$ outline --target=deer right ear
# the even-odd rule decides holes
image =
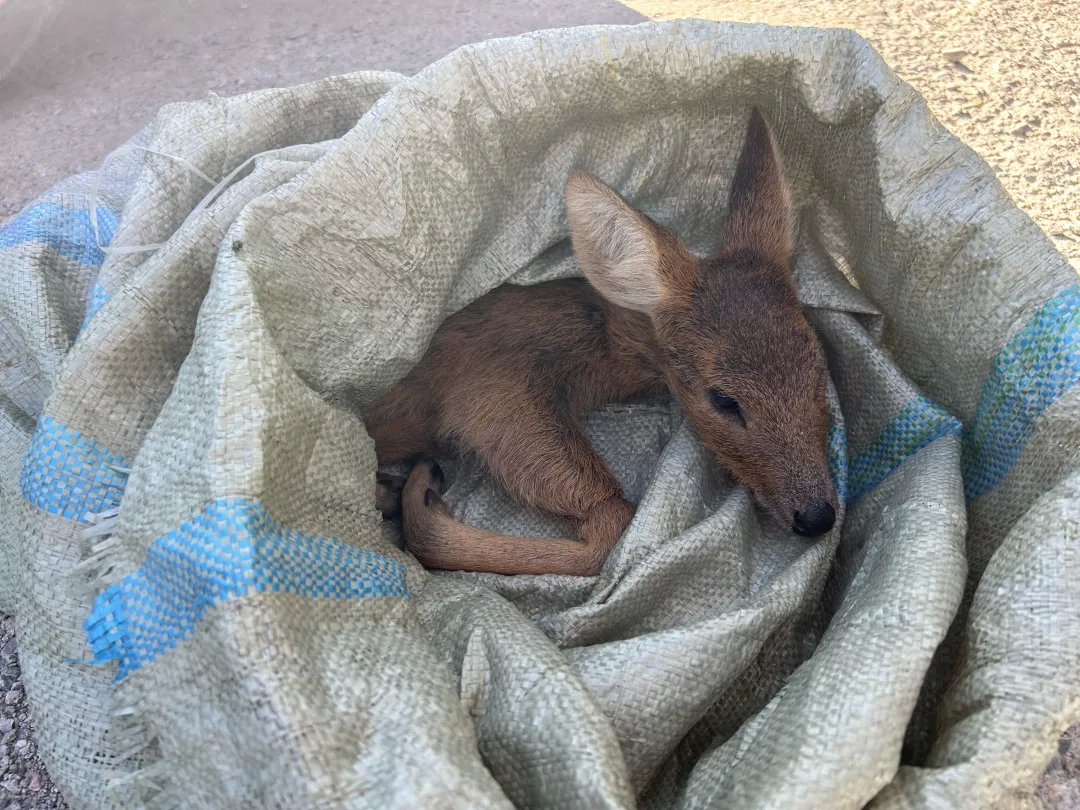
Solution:
[[[564,190],[573,247],[579,265],[591,284],[607,299],[618,306],[652,315],[659,306],[663,291],[659,265],[660,251],[656,228],[649,219],[629,205],[619,194],[597,179],[587,174],[576,172],[570,174]]]
[[[774,138],[759,109],[755,107],[752,111],[746,137],[733,180],[729,202],[729,213],[722,240],[723,251],[744,250],[755,253],[773,262],[777,267],[788,268],[791,260],[793,223],[790,191],[787,184]]]

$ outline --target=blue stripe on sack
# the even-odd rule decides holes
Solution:
[[[887,424],[872,443],[851,459],[848,472],[849,500],[854,501],[875,487],[886,478],[905,460],[936,440],[944,436],[961,437],[962,425],[955,417],[920,394],[910,401]]]
[[[258,501],[222,498],[214,500],[200,514],[152,542],[142,567],[100,594],[85,625],[95,664],[118,659],[118,681],[190,636],[208,608],[222,601],[252,592],[270,591],[334,599],[390,597],[410,598],[403,564],[384,555],[329,538],[307,535],[278,524]]]
[[[96,280],[92,288],[90,297],[80,330],[81,333],[91,320],[111,297],[98,280]]]
[[[87,512],[96,513],[119,506],[127,476],[115,467],[126,468],[123,456],[98,445],[95,441],[47,416],[41,416],[24,460],[21,478],[21,487],[24,498],[51,514],[83,522]]]
[[[828,437],[828,454],[830,470],[835,484],[838,499],[840,503],[847,503],[848,471],[849,462],[845,426],[834,423],[830,426]]]
[[[963,455],[963,473],[966,499],[970,500],[994,488],[1005,476],[1017,460],[1043,412],[1063,394],[1080,381],[1080,284],[1066,289],[1047,302],[1007,344],[995,358],[964,440]]]
[[[62,256],[89,265],[101,265],[104,260],[104,254],[99,248],[92,229],[89,210],[69,208],[57,203],[38,203],[25,209],[0,229],[0,248],[35,242],[47,245],[55,250]],[[118,214],[108,208],[98,207],[96,211],[102,245],[107,245],[114,235],[118,221]]]

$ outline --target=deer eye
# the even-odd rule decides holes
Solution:
[[[707,392],[710,403],[715,410],[723,415],[733,419],[744,425],[745,423],[739,404],[735,399],[722,393],[715,389],[711,388]]]

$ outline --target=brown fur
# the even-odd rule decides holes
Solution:
[[[516,538],[475,529],[455,521],[441,498],[441,472],[429,458],[415,464],[399,499],[407,547],[428,567],[505,573],[596,574],[635,513],[612,472],[587,441],[578,420],[583,413],[612,402],[673,390],[705,444],[778,520],[797,529],[831,527],[836,499],[826,457],[825,375],[816,338],[802,315],[791,278],[790,200],[775,146],[764,120],[755,109],[733,184],[722,250],[705,260],[694,257],[674,234],[633,209],[602,182],[577,172],[568,178],[566,196],[575,253],[587,279],[568,279],[525,287],[503,286],[477,300],[442,324],[422,361],[365,416],[381,463],[433,454],[476,454],[519,501],[571,520],[579,541]],[[381,478],[377,490],[380,509],[389,517],[398,512],[397,483]]]

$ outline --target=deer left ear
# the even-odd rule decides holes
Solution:
[[[759,110],[755,107],[752,112],[746,137],[735,174],[730,194],[728,218],[723,232],[722,247],[723,252],[744,251],[754,253],[771,262],[784,268],[790,267],[793,242],[792,234],[793,224],[790,191],[784,176],[781,160],[772,134]]]
[[[573,248],[580,267],[592,285],[607,299],[618,306],[652,315],[660,304],[664,291],[660,268],[660,243],[656,226],[645,216],[633,208],[614,190],[588,174],[574,172],[569,177],[564,190]]]

